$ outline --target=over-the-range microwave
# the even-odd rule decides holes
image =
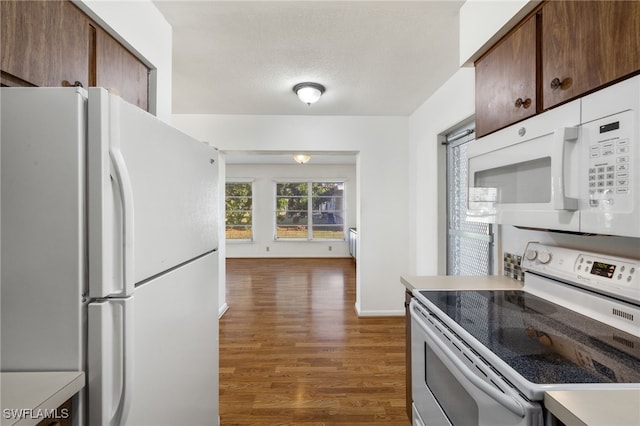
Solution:
[[[580,233],[640,237],[640,76],[635,76],[491,134],[470,143],[467,149],[469,197],[467,220],[512,225],[522,227],[575,232]]]

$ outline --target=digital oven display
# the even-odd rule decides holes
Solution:
[[[613,276],[617,265],[611,264],[600,262],[594,262],[590,273],[594,275],[610,278]]]
[[[607,132],[615,130],[618,130],[620,127],[620,122],[618,121],[616,122],[610,123],[605,125],[601,125],[599,129],[599,131],[601,134]]]

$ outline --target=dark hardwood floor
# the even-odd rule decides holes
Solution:
[[[404,317],[357,318],[355,307],[355,267],[352,259],[227,259],[227,302],[230,308],[220,320],[220,407],[221,425],[348,425],[381,424],[405,426],[410,424],[405,411],[405,368]]]

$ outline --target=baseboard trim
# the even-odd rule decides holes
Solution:
[[[405,317],[405,309],[397,310],[382,310],[376,311],[360,310],[357,304],[355,304],[355,309],[358,316],[361,317]]]
[[[220,319],[229,308],[228,304],[226,302],[221,306],[219,308],[218,319]]]

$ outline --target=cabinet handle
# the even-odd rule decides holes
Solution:
[[[559,78],[555,78],[551,81],[550,86],[552,90],[555,90],[562,87],[562,82]]]
[[[518,108],[522,107],[526,109],[530,106],[532,101],[531,100],[530,98],[526,98],[524,101],[522,98],[518,98],[515,102],[515,107]]]

